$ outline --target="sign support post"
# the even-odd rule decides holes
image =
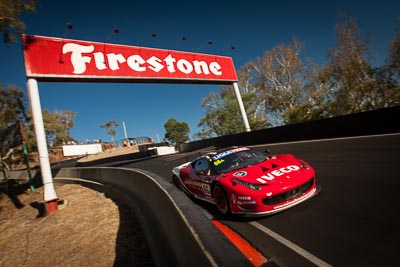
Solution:
[[[126,140],[128,139],[128,137],[126,129],[125,123],[123,120],[122,124],[123,124],[124,135]]]
[[[51,170],[48,153],[45,133],[40,101],[37,81],[31,78],[27,80],[27,85],[30,102],[31,106],[36,138],[38,147],[39,157],[40,163],[40,167],[44,189],[44,200],[46,203],[46,208],[47,214],[51,214],[57,210],[57,201],[58,199],[54,187]]]
[[[239,106],[242,116],[246,131],[249,132],[251,131],[247,117],[242,100],[238,85],[238,84],[239,83],[235,82],[233,84],[235,92],[238,102]]]

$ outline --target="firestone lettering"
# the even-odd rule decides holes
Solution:
[[[299,166],[295,165],[290,165],[271,172],[256,179],[259,182],[264,184],[268,181],[274,180],[275,177],[278,177],[286,173],[288,173],[299,170],[300,168]]]
[[[71,62],[73,66],[73,74],[83,74],[86,70],[86,66],[91,63],[92,59],[94,59],[94,64],[98,70],[104,70],[108,68],[114,71],[120,69],[120,65],[126,63],[129,68],[137,72],[146,72],[148,69],[155,72],[159,72],[163,69],[166,68],[169,73],[173,73],[177,71],[188,75],[194,71],[197,74],[203,74],[207,75],[211,74],[220,76],[222,73],[222,66],[217,62],[212,62],[208,63],[204,61],[193,60],[192,62],[185,59],[176,59],[170,54],[163,59],[160,59],[155,56],[145,59],[140,55],[131,55],[126,58],[121,54],[109,53],[105,54],[101,52],[97,52],[93,53],[94,49],[93,45],[86,46],[72,43],[66,43],[62,49],[62,53],[65,54],[71,53]],[[108,67],[105,61],[105,57],[107,57]]]

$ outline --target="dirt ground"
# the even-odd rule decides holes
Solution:
[[[154,266],[149,248],[137,218],[127,205],[114,197],[112,198],[103,193],[76,184],[54,185],[59,201],[58,210],[50,215],[46,214],[43,203],[43,187],[36,188],[32,191],[27,185],[9,184],[7,195],[3,182],[0,192],[0,267],[14,266]]]

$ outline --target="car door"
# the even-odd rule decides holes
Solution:
[[[203,157],[198,159],[192,163],[193,171],[191,174],[191,181],[189,186],[188,184],[188,188],[190,185],[190,190],[199,197],[203,199],[208,199],[211,197],[210,178],[210,168],[209,161],[207,158]]]

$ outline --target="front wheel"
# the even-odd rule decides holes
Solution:
[[[182,191],[181,182],[180,184],[179,178],[174,175],[172,178],[172,182],[178,189]]]
[[[214,187],[213,191],[213,195],[214,201],[219,211],[224,215],[228,214],[230,213],[230,209],[228,200],[225,192],[221,185],[217,184]]]

